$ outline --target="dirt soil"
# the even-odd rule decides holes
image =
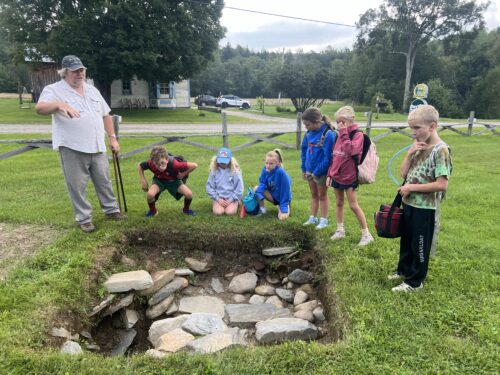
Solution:
[[[11,269],[19,262],[35,254],[38,249],[49,244],[54,241],[58,234],[57,230],[48,226],[40,225],[15,224],[0,222],[0,280],[4,280]]]

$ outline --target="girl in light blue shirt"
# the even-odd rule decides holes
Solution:
[[[210,171],[206,186],[206,192],[213,202],[212,209],[214,215],[219,216],[224,214],[231,215],[236,215],[239,204],[242,198],[244,188],[241,170],[237,161],[232,155],[232,152],[227,148],[222,148],[218,150],[217,155],[212,158],[210,166]]]

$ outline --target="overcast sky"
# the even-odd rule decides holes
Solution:
[[[314,50],[319,51],[329,46],[339,49],[352,47],[356,34],[356,29],[352,27],[332,25],[316,22],[302,21],[242,11],[230,8],[236,8],[283,15],[348,25],[355,25],[360,15],[370,8],[377,8],[383,0],[284,0],[225,0],[225,7],[221,22],[227,29],[226,37],[219,43],[222,47],[229,42],[232,46],[241,45],[257,51],[264,49],[273,50],[285,48],[293,50],[302,49],[306,51]],[[500,0],[491,0],[491,4],[485,14],[486,25],[490,30],[500,26]],[[478,0],[483,3],[487,0]]]

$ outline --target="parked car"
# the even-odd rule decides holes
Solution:
[[[195,104],[199,106],[215,106],[217,101],[216,98],[210,95],[200,95],[195,98]]]
[[[216,105],[221,107],[222,108],[233,107],[237,107],[241,108],[246,109],[250,108],[250,102],[246,100],[242,99],[237,96],[231,95],[223,95],[217,98],[217,100]]]

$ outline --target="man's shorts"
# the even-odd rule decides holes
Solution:
[[[341,184],[332,179],[331,182],[331,186],[336,189],[345,190],[352,188],[355,190],[359,187],[359,185],[357,181],[356,181],[351,184]]]
[[[162,180],[155,177],[154,177],[152,183],[156,185],[160,188],[160,192],[155,196],[155,201],[157,201],[160,195],[164,190],[168,190],[169,193],[177,200],[178,200],[183,196],[182,194],[178,192],[179,187],[183,185],[184,184],[182,180],[177,179],[173,180]]]

